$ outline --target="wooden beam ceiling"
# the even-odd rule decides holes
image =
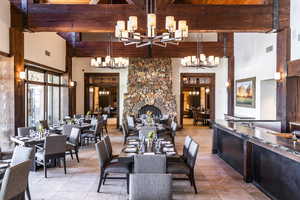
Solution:
[[[177,46],[169,45],[165,48],[153,46],[152,49],[152,57],[177,57],[179,58],[192,55],[196,55],[197,49],[197,42],[183,42]],[[74,49],[74,57],[104,57],[107,55],[107,51],[109,43],[107,42],[76,42]],[[117,42],[112,42],[112,56],[117,57],[148,57],[148,47],[138,48],[134,46],[124,46],[123,43]],[[212,55],[222,57],[224,56],[224,42],[203,42],[202,45],[203,52],[207,55]],[[232,46],[228,45],[227,48],[227,56],[231,56],[233,54],[233,50]]]
[[[27,28],[32,31],[65,32],[114,32],[116,20],[127,20],[129,16],[134,15],[138,16],[139,27],[146,27],[146,18],[144,12],[133,5],[124,4],[106,5],[56,5],[34,4],[29,4],[28,9],[28,13]],[[171,15],[178,19],[182,19],[187,20],[190,30],[196,32],[215,32],[266,32],[272,30],[273,18],[273,5],[252,5],[248,6],[236,5],[221,6],[217,5],[199,5],[177,4],[172,4],[162,11],[158,11],[157,22],[159,29],[164,29],[165,16]]]

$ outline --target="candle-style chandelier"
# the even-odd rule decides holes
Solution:
[[[176,29],[177,23],[174,16],[166,16],[166,22],[165,27],[166,31],[161,34],[157,34],[157,26],[156,13],[155,15],[156,9],[156,0],[146,0],[147,27],[146,33],[138,32],[138,20],[137,16],[130,16],[127,22],[127,30],[126,27],[126,22],[122,20],[117,21],[115,29],[115,37],[121,41],[126,45],[136,45],[136,47],[141,47],[150,45],[154,45],[162,47],[166,47],[168,43],[169,44],[178,45],[183,39],[188,37],[188,26],[186,20],[178,20],[178,29]]]
[[[107,56],[105,57],[100,57],[92,58],[91,61],[91,66],[98,68],[103,68],[118,69],[127,68],[129,65],[129,58],[117,57],[111,57],[112,51],[112,45],[111,34],[110,36],[109,43],[107,51]]]
[[[219,57],[209,56],[208,57],[204,54],[203,53],[202,45],[201,43],[203,41],[203,36],[201,33],[201,42],[199,40],[198,38],[197,43],[197,50],[196,55],[190,56],[185,57],[181,59],[181,64],[186,67],[190,67],[205,68],[212,68],[217,67],[220,63],[220,59]]]

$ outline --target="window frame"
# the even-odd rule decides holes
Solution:
[[[47,120],[48,122],[48,112],[49,114],[48,106],[49,102],[48,101],[48,93],[49,95],[48,87],[58,87],[59,89],[59,97],[58,101],[59,109],[59,113],[58,119],[62,121],[61,111],[62,113],[62,109],[61,100],[62,102],[61,96],[62,88],[64,87],[69,88],[67,84],[62,84],[62,78],[64,75],[64,73],[60,73],[43,69],[25,64],[26,79],[25,84],[25,103],[26,107],[25,111],[26,111],[25,115],[26,123],[27,127],[29,125],[28,118],[28,85],[31,84],[36,85],[40,85],[44,86],[44,107],[43,120]],[[44,82],[34,81],[28,80],[28,75],[29,71],[39,72],[44,74]],[[58,76],[59,80],[59,83],[49,83],[48,79],[48,75]],[[53,112],[53,105],[52,107],[52,114]],[[53,103],[53,98],[52,101]]]

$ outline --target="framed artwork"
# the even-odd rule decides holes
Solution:
[[[254,78],[241,79],[236,81],[236,106],[242,107],[255,108],[256,100],[256,77],[252,77]]]

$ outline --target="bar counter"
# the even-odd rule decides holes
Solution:
[[[272,199],[285,200],[300,200],[300,142],[278,136],[280,133],[270,130],[256,127],[252,128],[246,126],[239,123],[222,120],[214,120],[213,125],[214,131],[212,153],[216,154],[244,177],[244,181],[251,182]]]

